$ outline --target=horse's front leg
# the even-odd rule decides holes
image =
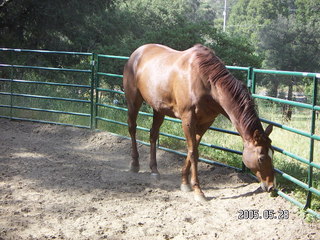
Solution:
[[[188,192],[192,191],[191,186],[190,188],[189,178],[191,163],[188,156],[187,157],[185,161],[184,166],[182,168],[182,175],[181,190],[184,192]]]
[[[186,116],[182,118],[182,124],[184,132],[186,137],[188,152],[187,158],[184,166],[182,172],[182,181],[181,190],[186,190],[182,188],[187,188],[188,184],[188,175],[191,168],[191,177],[190,181],[191,187],[195,194],[195,200],[200,201],[206,200],[204,194],[201,189],[198,177],[198,160],[199,156],[198,151],[198,145],[197,141],[196,132],[195,120],[192,114],[191,113]]]
[[[191,163],[191,162],[188,156],[187,159],[186,158],[185,163],[182,169],[182,179],[181,190],[185,192],[193,191],[192,190],[190,186],[189,179],[189,178]],[[198,125],[196,131],[196,149],[198,150],[199,145],[202,137],[203,135],[210,126],[212,125],[213,121],[210,121],[210,122],[202,124],[203,125]]]

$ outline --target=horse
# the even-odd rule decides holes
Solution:
[[[272,124],[264,130],[257,114],[254,101],[247,87],[230,73],[220,59],[210,48],[198,44],[184,51],[178,51],[163,45],[155,44],[147,44],[140,47],[133,52],[124,67],[123,84],[128,110],[128,128],[132,145],[131,155],[132,159],[130,168],[131,172],[139,172],[139,155],[136,140],[136,121],[139,110],[144,101],[153,108],[153,122],[150,131],[150,167],[152,176],[159,178],[159,172],[157,168],[156,153],[156,146],[160,127],[164,120],[165,115],[181,119],[187,146],[187,156],[182,171],[181,190],[186,192],[193,190],[197,201],[207,200],[200,186],[197,169],[199,156],[198,147],[203,135],[212,124],[217,116],[221,114],[231,121],[239,133],[243,141],[243,151],[242,158],[244,163],[257,177],[261,184],[262,189],[269,192],[275,188],[274,170],[272,160],[274,151],[269,136],[272,131]],[[191,176],[189,181],[190,169]]]

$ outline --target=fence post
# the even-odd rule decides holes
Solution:
[[[97,54],[96,57],[96,67],[95,84],[95,88],[96,94],[94,102],[95,104],[95,117],[97,117],[99,116],[98,105],[99,101],[99,97],[100,91],[99,92],[100,82],[100,76],[99,78],[100,67],[99,54]],[[97,122],[98,122],[97,118],[95,118],[95,126],[97,129]]]
[[[247,73],[247,86],[252,94],[252,87],[253,81],[252,82],[253,73],[252,75],[253,71],[253,68],[251,67],[249,67]]]
[[[95,121],[96,117],[95,106],[96,105],[94,99],[95,101],[96,90],[95,86],[96,80],[95,82],[96,76],[96,55],[95,53],[92,53],[91,58],[91,63],[90,61],[91,69],[91,80],[90,99],[90,127],[91,129],[95,129],[96,127]]]
[[[313,78],[313,99],[312,101],[313,109],[317,104],[318,80],[316,76],[315,75]],[[310,132],[312,136],[315,132],[316,112],[316,111],[314,108],[312,111],[311,121]],[[309,160],[309,164],[311,163],[313,162],[314,152],[314,140],[312,137],[310,140]],[[313,171],[313,167],[310,165],[309,165],[308,170],[308,187],[310,188],[312,187]],[[308,193],[305,206],[304,208],[306,209],[311,207],[312,193],[311,191],[308,191]]]
[[[251,67],[249,67],[247,71],[247,86],[250,92],[253,93],[252,91],[253,87],[253,84],[255,84],[255,81],[253,81],[253,76],[254,78],[253,72],[253,68]],[[240,171],[245,172],[249,172],[249,170],[245,165],[243,161],[242,162],[242,170]]]
[[[10,120],[12,120],[13,116],[13,73],[14,69],[13,65],[11,65],[10,78]]]

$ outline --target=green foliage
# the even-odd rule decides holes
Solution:
[[[150,1],[142,0],[114,0],[104,1],[100,0],[90,1],[48,1],[17,0],[9,2],[2,7],[0,14],[0,46],[4,47],[59,50],[94,52],[117,55],[128,55],[139,46],[146,43],[161,43],[179,50],[184,50],[198,43],[206,44],[212,47],[227,64],[235,65],[235,64],[259,66],[261,61],[253,52],[253,48],[246,39],[228,35],[217,31],[214,22],[217,10],[212,1],[188,0],[171,1],[157,0]]]
[[[55,1],[43,0],[44,1],[22,0],[11,1],[1,8],[0,17],[0,29],[1,40],[0,45],[7,47],[31,48],[35,49],[48,48],[55,50],[63,50],[88,51],[92,43],[88,43],[85,35],[89,33],[87,31],[91,26],[91,18],[109,11],[115,2],[114,0],[100,1],[75,1],[77,0],[65,1],[59,0]]]
[[[320,44],[319,40],[320,24],[318,20],[320,16],[320,1],[306,0],[289,0],[283,1],[261,0],[238,0],[231,12],[229,23],[231,32],[245,35],[256,48],[256,50],[264,59],[263,67],[297,71],[319,71],[320,67],[320,63],[319,59],[314,57],[320,54]]]
[[[228,25],[231,26],[229,30],[235,33],[239,33],[247,36],[255,45],[258,41],[257,36],[260,28],[267,25],[280,14],[284,11],[284,7],[281,1],[265,0],[239,0],[234,6],[231,11]]]
[[[271,67],[284,70],[309,71],[312,72],[320,69],[320,60],[311,56],[320,54],[319,39],[319,32],[316,25],[309,24],[305,25],[301,22],[300,22],[296,16],[290,15],[289,17],[279,16],[269,25],[262,28],[260,32],[260,37],[261,41],[260,48],[265,54],[264,67]]]
[[[226,35],[220,32],[222,25],[224,1],[214,0],[180,0],[176,1],[154,0],[98,0],[90,1],[78,0],[64,1],[60,0],[54,1],[13,0],[5,2],[0,9],[0,47],[60,50],[94,52],[118,55],[128,55],[139,46],[146,43],[161,43],[183,51],[196,43],[206,44],[213,48],[226,64],[260,67],[265,56],[263,67],[282,69],[306,71],[319,71],[320,60],[314,57],[319,55],[320,42],[319,38],[320,29],[319,16],[320,2],[311,0],[287,0],[283,1],[263,0],[229,0],[227,8],[228,23]]]
[[[288,0],[284,1],[260,0],[238,0],[232,9],[228,24],[230,32],[241,34],[246,37],[251,44],[255,46],[255,52],[263,59],[262,68],[294,71],[309,72],[320,72],[320,59],[315,57],[320,54],[320,24],[318,19],[320,18],[320,1],[306,0]],[[310,92],[310,90],[299,87],[305,85],[304,80],[296,78],[273,76],[268,75],[264,77],[258,76],[262,79],[257,83],[268,89],[267,93],[271,96],[277,97],[280,92],[288,86],[287,97],[292,100],[292,88],[300,88],[299,92]]]

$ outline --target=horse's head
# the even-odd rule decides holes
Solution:
[[[256,175],[260,182],[263,190],[268,192],[272,191],[275,187],[275,179],[273,166],[272,162],[273,158],[273,150],[271,145],[271,141],[268,136],[269,136],[272,130],[272,125],[269,125],[264,132],[260,132],[259,130],[255,130],[251,141],[246,142],[244,147],[243,154],[243,161],[246,166]]]

